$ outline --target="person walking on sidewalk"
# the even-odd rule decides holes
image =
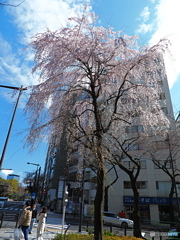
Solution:
[[[29,228],[29,234],[31,234],[32,230],[33,227],[35,222],[36,222],[37,214],[36,204],[33,204],[31,211],[32,211],[32,217],[31,222]]]
[[[32,215],[32,211],[30,209],[30,205],[31,207],[30,201],[26,201],[25,205],[23,206],[23,210],[19,220],[18,223],[19,227],[23,228],[22,229],[22,231],[24,235],[24,239],[27,240],[28,240],[28,231],[29,233],[28,229],[31,221]]]
[[[44,233],[45,226],[47,214],[47,209],[44,205],[42,208],[42,211],[38,214],[37,218],[38,222],[37,235],[37,240],[43,240],[42,234]]]

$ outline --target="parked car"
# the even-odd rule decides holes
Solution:
[[[105,224],[109,224],[107,225],[111,224],[115,226],[117,226],[129,228],[133,228],[134,222],[132,220],[124,218],[119,217],[118,215],[112,212],[103,212],[103,223]]]
[[[172,240],[179,239],[180,239],[180,226],[173,226],[175,227],[171,227],[168,233],[168,239]]]
[[[5,205],[8,199],[7,197],[0,197],[0,206],[1,208],[5,207]]]

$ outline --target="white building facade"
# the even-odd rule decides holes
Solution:
[[[67,208],[69,212],[73,212],[76,207],[81,205],[80,204],[82,200],[84,204],[84,216],[92,216],[93,201],[95,197],[96,191],[95,173],[89,168],[85,168],[84,174],[82,168],[79,168],[79,164],[78,155],[74,154],[74,158],[77,160],[71,165],[64,164],[66,160],[66,152],[62,152],[65,148],[63,144],[59,151],[57,151],[57,158],[54,164],[54,170],[55,174],[53,174],[48,178],[55,183],[51,184],[48,180],[48,195],[50,200],[56,198],[62,201],[63,193],[61,190],[62,180],[66,178],[66,185],[68,182],[69,200],[71,207]],[[139,197],[141,217],[143,222],[147,222],[156,225],[164,222],[168,220],[169,204],[169,194],[171,186],[171,178],[161,169],[160,169],[154,164],[149,155],[144,156],[146,157],[140,159],[141,165],[141,169],[137,181],[140,197]],[[108,211],[118,213],[123,211],[125,213],[125,217],[132,219],[133,205],[133,201],[134,199],[129,176],[117,166],[116,168],[118,175],[118,180],[108,189]],[[176,131],[176,127],[171,100],[168,84],[166,77],[163,77],[162,81],[160,81],[159,101],[162,109],[170,121],[170,129]],[[152,141],[152,145],[157,150],[160,161],[167,161],[168,157],[173,149],[172,142],[160,139],[159,141]],[[169,162],[166,167],[172,173],[174,169],[179,169],[178,156],[180,154],[176,154],[176,157],[172,157],[168,160]],[[107,175],[106,183],[107,185],[116,178],[115,171],[111,170]],[[176,210],[178,209],[178,203],[177,199],[179,194],[179,185],[177,185],[176,192],[173,199]],[[143,150],[140,146],[136,145],[130,154],[138,155]],[[124,159],[123,164],[128,168],[132,168],[131,161],[128,159]],[[58,158],[61,159],[62,167],[59,162],[59,166],[56,166],[58,162]],[[52,163],[49,169],[52,174]],[[138,129],[138,126],[134,126],[134,130]],[[53,179],[56,173],[56,182]],[[73,210],[72,204],[76,205]],[[180,181],[177,177],[176,182]],[[47,165],[49,164],[50,160],[48,160]],[[58,187],[57,181],[60,183]],[[60,176],[60,171],[62,172]]]
[[[149,155],[141,159],[141,168],[140,173],[138,177],[137,184],[139,191],[140,212],[143,223],[144,222],[156,225],[160,223],[163,224],[169,220],[169,196],[171,185],[171,178],[164,171],[154,164]],[[122,170],[117,166],[116,168],[118,175],[118,180],[110,188],[108,192],[108,211],[116,213],[124,212],[126,218],[132,219],[134,197],[129,176]],[[169,139],[163,139],[165,140],[156,141],[152,142],[158,154],[161,161],[169,161],[166,167],[172,175],[174,170],[180,169],[179,162],[180,154],[176,148],[176,154],[171,154],[174,150],[173,145]],[[159,101],[162,109],[168,118],[170,122],[170,129],[176,132],[176,126],[171,100],[167,79],[163,78],[161,84],[161,92],[159,92]],[[180,199],[178,199],[180,195],[180,185],[176,184],[176,192],[174,195],[173,202],[176,214],[178,214]],[[113,181],[116,177],[115,173],[113,170],[108,173],[106,182],[107,184]],[[93,196],[95,196],[95,191],[89,187],[89,191],[87,194],[89,197],[89,203],[93,203]],[[127,168],[132,169],[132,162],[128,159],[124,159],[123,163]],[[137,155],[143,150],[138,146],[133,149],[131,154]],[[180,178],[176,176],[176,182],[180,182]]]

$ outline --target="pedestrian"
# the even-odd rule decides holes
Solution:
[[[44,233],[45,225],[47,214],[47,208],[44,206],[43,206],[41,211],[38,215],[37,218],[38,222],[37,235],[37,240],[43,240],[42,234]]]
[[[26,201],[25,205],[23,206],[23,210],[18,222],[19,227],[23,228],[22,229],[22,231],[24,235],[24,239],[27,240],[28,240],[28,231],[29,233],[28,228],[29,228],[32,216],[32,211],[30,209],[31,204],[30,201]]]
[[[32,230],[33,227],[35,222],[36,222],[37,214],[36,204],[33,204],[31,211],[32,211],[32,217],[31,222],[29,228],[29,234],[31,234]]]

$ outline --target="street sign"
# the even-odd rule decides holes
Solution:
[[[36,193],[31,193],[31,198],[34,199],[36,198]]]

